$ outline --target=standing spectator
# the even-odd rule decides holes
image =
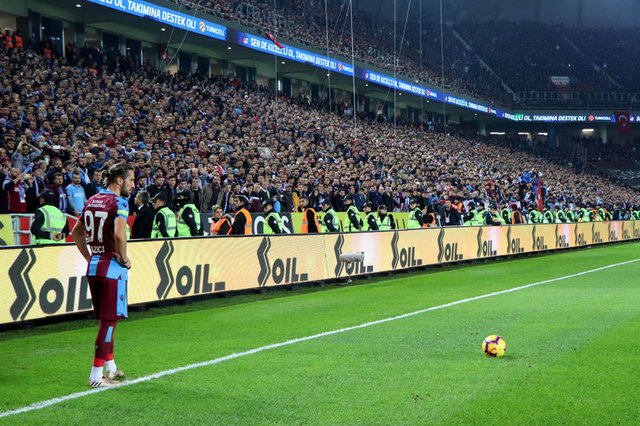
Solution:
[[[8,213],[25,213],[27,210],[27,204],[26,195],[27,185],[25,181],[29,179],[29,175],[20,172],[19,168],[13,167],[5,177],[2,188],[6,195],[6,202]]]
[[[149,194],[145,191],[139,191],[135,197],[135,203],[136,209],[134,213],[135,215],[135,219],[131,231],[131,238],[134,239],[150,238],[153,225],[154,214],[154,210],[149,204]]]
[[[440,214],[440,220],[441,226],[458,226],[462,225],[461,220],[460,214],[456,209],[452,207],[452,202],[448,198],[445,202],[444,208]]]
[[[47,188],[47,184],[43,175],[43,166],[39,165],[35,165],[32,169],[33,184],[27,190],[27,212],[33,213],[40,205],[39,197],[42,192]]]
[[[69,203],[69,211],[75,216],[79,216],[82,211],[87,200],[85,190],[81,184],[81,177],[80,173],[76,171],[72,175],[72,182],[66,187],[66,191]]]
[[[194,204],[198,209],[200,212],[202,209],[202,199],[200,185],[200,180],[197,176],[196,178],[193,178],[191,183],[190,188],[192,195],[192,204]]]
[[[220,183],[220,179],[219,175],[214,175],[212,181],[204,185],[202,189],[202,194],[201,213],[207,212],[212,210],[213,205],[219,205],[221,202],[220,196],[224,193],[221,189]]]
[[[69,205],[67,196],[66,191],[63,185],[63,173],[55,173],[53,177],[53,184],[49,187],[54,193],[55,198],[55,202],[54,206],[58,208],[62,213],[67,213],[69,209]]]
[[[87,199],[91,198],[94,195],[103,191],[104,187],[102,181],[102,170],[99,169],[94,171],[92,180],[86,187],[85,191]]]
[[[12,160],[14,167],[18,168],[22,173],[27,167],[31,166],[37,157],[41,154],[41,150],[30,144],[26,142],[26,136],[20,142],[16,150],[12,156]]]

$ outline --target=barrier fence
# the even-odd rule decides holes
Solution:
[[[34,215],[32,214],[6,214],[0,216],[0,246],[17,245],[28,245],[36,243],[30,232],[30,228]],[[303,213],[281,213],[283,232],[289,234],[300,233]],[[262,234],[266,216],[262,213],[252,213],[253,225],[253,234]],[[392,213],[397,229],[405,229],[407,226],[409,213],[404,212]],[[202,228],[207,234],[211,228],[212,218],[211,213],[202,213],[201,217]],[[346,216],[346,212],[338,212],[337,215],[339,222],[340,229],[342,230],[344,220]],[[76,217],[66,214],[70,231],[77,221]],[[128,221],[129,226],[132,227],[136,216],[129,216]],[[69,235],[66,239],[67,242],[73,242],[73,238]],[[318,217],[321,221],[324,213],[319,212]],[[363,221],[366,214],[361,213]]]
[[[405,269],[451,262],[569,248],[640,238],[640,220],[567,224],[516,225],[497,227],[463,227],[355,233],[220,237],[131,241],[127,247],[133,267],[129,275],[129,304],[140,304],[212,293],[284,285]],[[9,275],[0,284],[0,325],[90,310],[92,306],[86,276],[86,262],[73,244],[50,246],[5,248],[1,250],[0,265]],[[350,265],[339,262],[340,253],[362,252],[364,261]]]

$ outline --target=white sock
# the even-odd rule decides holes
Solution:
[[[91,372],[89,380],[92,381],[96,381],[100,380],[103,376],[103,367],[98,367],[92,366]]]
[[[109,372],[113,372],[117,371],[117,367],[114,361],[115,360],[107,360],[106,363],[106,370]]]

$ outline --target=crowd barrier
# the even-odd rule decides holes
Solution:
[[[301,232],[303,213],[280,213],[282,221],[284,233],[292,234]],[[262,234],[266,215],[262,213],[252,213],[253,225],[253,230],[254,234]],[[405,212],[391,212],[392,216],[396,224],[396,228],[404,230],[407,226],[409,213]],[[212,218],[211,214],[201,214],[201,222],[205,231],[209,231],[211,226]],[[343,232],[343,223],[346,216],[346,212],[336,212],[339,223],[340,229]],[[317,214],[320,221],[322,220],[324,213],[320,211]],[[361,216],[364,221],[366,215],[361,211]]]
[[[640,221],[605,222],[564,224],[517,225],[495,227],[462,227],[373,232],[325,234],[304,234],[265,236],[207,237],[192,239],[170,239],[133,241],[127,246],[133,267],[129,275],[129,304],[140,304],[205,294],[333,279],[342,277],[391,271],[444,263],[561,249],[626,240],[640,239]],[[87,264],[73,244],[51,246],[4,248],[0,251],[0,264],[9,277],[0,283],[0,324],[24,321],[90,310],[91,300],[85,273]],[[362,262],[348,265],[340,262],[340,253],[362,252],[365,256]]]
[[[31,222],[33,218],[34,214],[7,214],[5,215],[0,215],[0,246],[19,245],[29,245],[35,242],[31,235],[30,230]],[[300,233],[303,213],[281,213],[283,232],[289,234]],[[252,213],[253,225],[253,234],[262,234],[266,216],[262,213]],[[408,221],[408,213],[404,212],[391,213],[398,229],[406,229]],[[208,234],[213,220],[211,213],[203,213],[201,216],[201,223],[204,231]],[[343,228],[343,222],[346,216],[346,212],[337,212],[341,232]],[[78,218],[66,214],[70,231]],[[132,227],[136,216],[129,216],[128,221],[129,226]],[[73,238],[69,235],[66,239],[67,242],[73,242]],[[323,213],[319,212],[317,217],[322,221]],[[364,221],[365,215],[366,214],[360,213]]]

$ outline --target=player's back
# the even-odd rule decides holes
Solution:
[[[123,198],[110,191],[104,191],[91,197],[87,202],[82,213],[82,219],[86,229],[87,237],[87,241],[92,256],[92,260],[99,256],[101,261],[109,262],[112,258],[117,257],[117,253],[115,239],[115,221],[118,216],[122,217],[126,220],[128,216],[128,202]]]

